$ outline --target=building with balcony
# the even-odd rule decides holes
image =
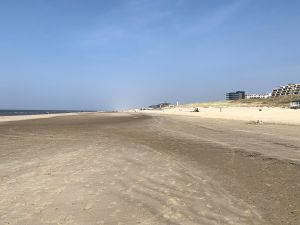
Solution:
[[[273,89],[271,96],[274,97],[280,96],[293,95],[300,95],[300,84],[289,84],[284,86],[283,86]]]

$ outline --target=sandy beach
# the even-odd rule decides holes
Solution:
[[[287,124],[291,124],[300,125],[300,110],[295,110],[286,108],[256,107],[206,107],[208,108],[201,107],[197,108],[200,110],[197,113],[193,112],[194,108],[189,108],[177,107],[175,108],[171,108],[169,109],[144,111],[142,112],[149,113],[153,113],[174,115],[193,116],[207,118],[217,118],[222,119],[237,120],[251,122],[256,122],[259,120],[268,123]]]
[[[99,0],[11,1],[0,1],[1,30],[0,34],[0,225],[300,225],[300,1],[271,1],[233,0],[213,1],[155,0]]]
[[[7,121],[0,124],[0,224],[36,225],[47,224],[107,224],[111,225],[144,224],[154,225],[167,224],[275,224],[290,224],[295,225],[300,223],[300,139],[299,126],[283,125],[273,123],[260,125],[248,123],[248,120],[230,120],[193,116],[188,112],[179,112],[186,116],[152,113],[92,113],[58,116],[50,118],[36,118],[32,120]]]

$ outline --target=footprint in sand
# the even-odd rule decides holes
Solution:
[[[89,210],[93,207],[93,203],[90,202],[88,203],[87,204],[83,209],[85,210]]]

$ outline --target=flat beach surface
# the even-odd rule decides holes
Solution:
[[[31,120],[0,122],[0,224],[38,225],[43,224],[78,224],[82,225],[107,224],[125,225],[138,224],[158,225],[163,224],[185,225],[194,224],[291,224],[296,225],[300,223],[300,127],[296,125],[265,124],[258,125],[244,121],[226,120],[189,116],[168,115],[148,113],[88,113]]]
[[[209,118],[224,119],[245,121],[250,122],[261,121],[269,123],[283,124],[300,125],[300,110],[295,110],[287,108],[271,107],[198,107],[199,111],[196,113],[192,111],[196,108],[188,107],[189,108],[181,107],[160,110],[142,111],[145,113],[150,113],[176,115],[194,116],[196,117]]]

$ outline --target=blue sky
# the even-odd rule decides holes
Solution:
[[[70,0],[0,0],[0,108],[39,109],[116,109],[145,106],[162,101],[192,102],[224,99],[226,91],[245,90],[252,93],[263,93],[271,91],[273,87],[293,82],[300,82],[300,0],[214,0],[208,1],[194,0]]]

